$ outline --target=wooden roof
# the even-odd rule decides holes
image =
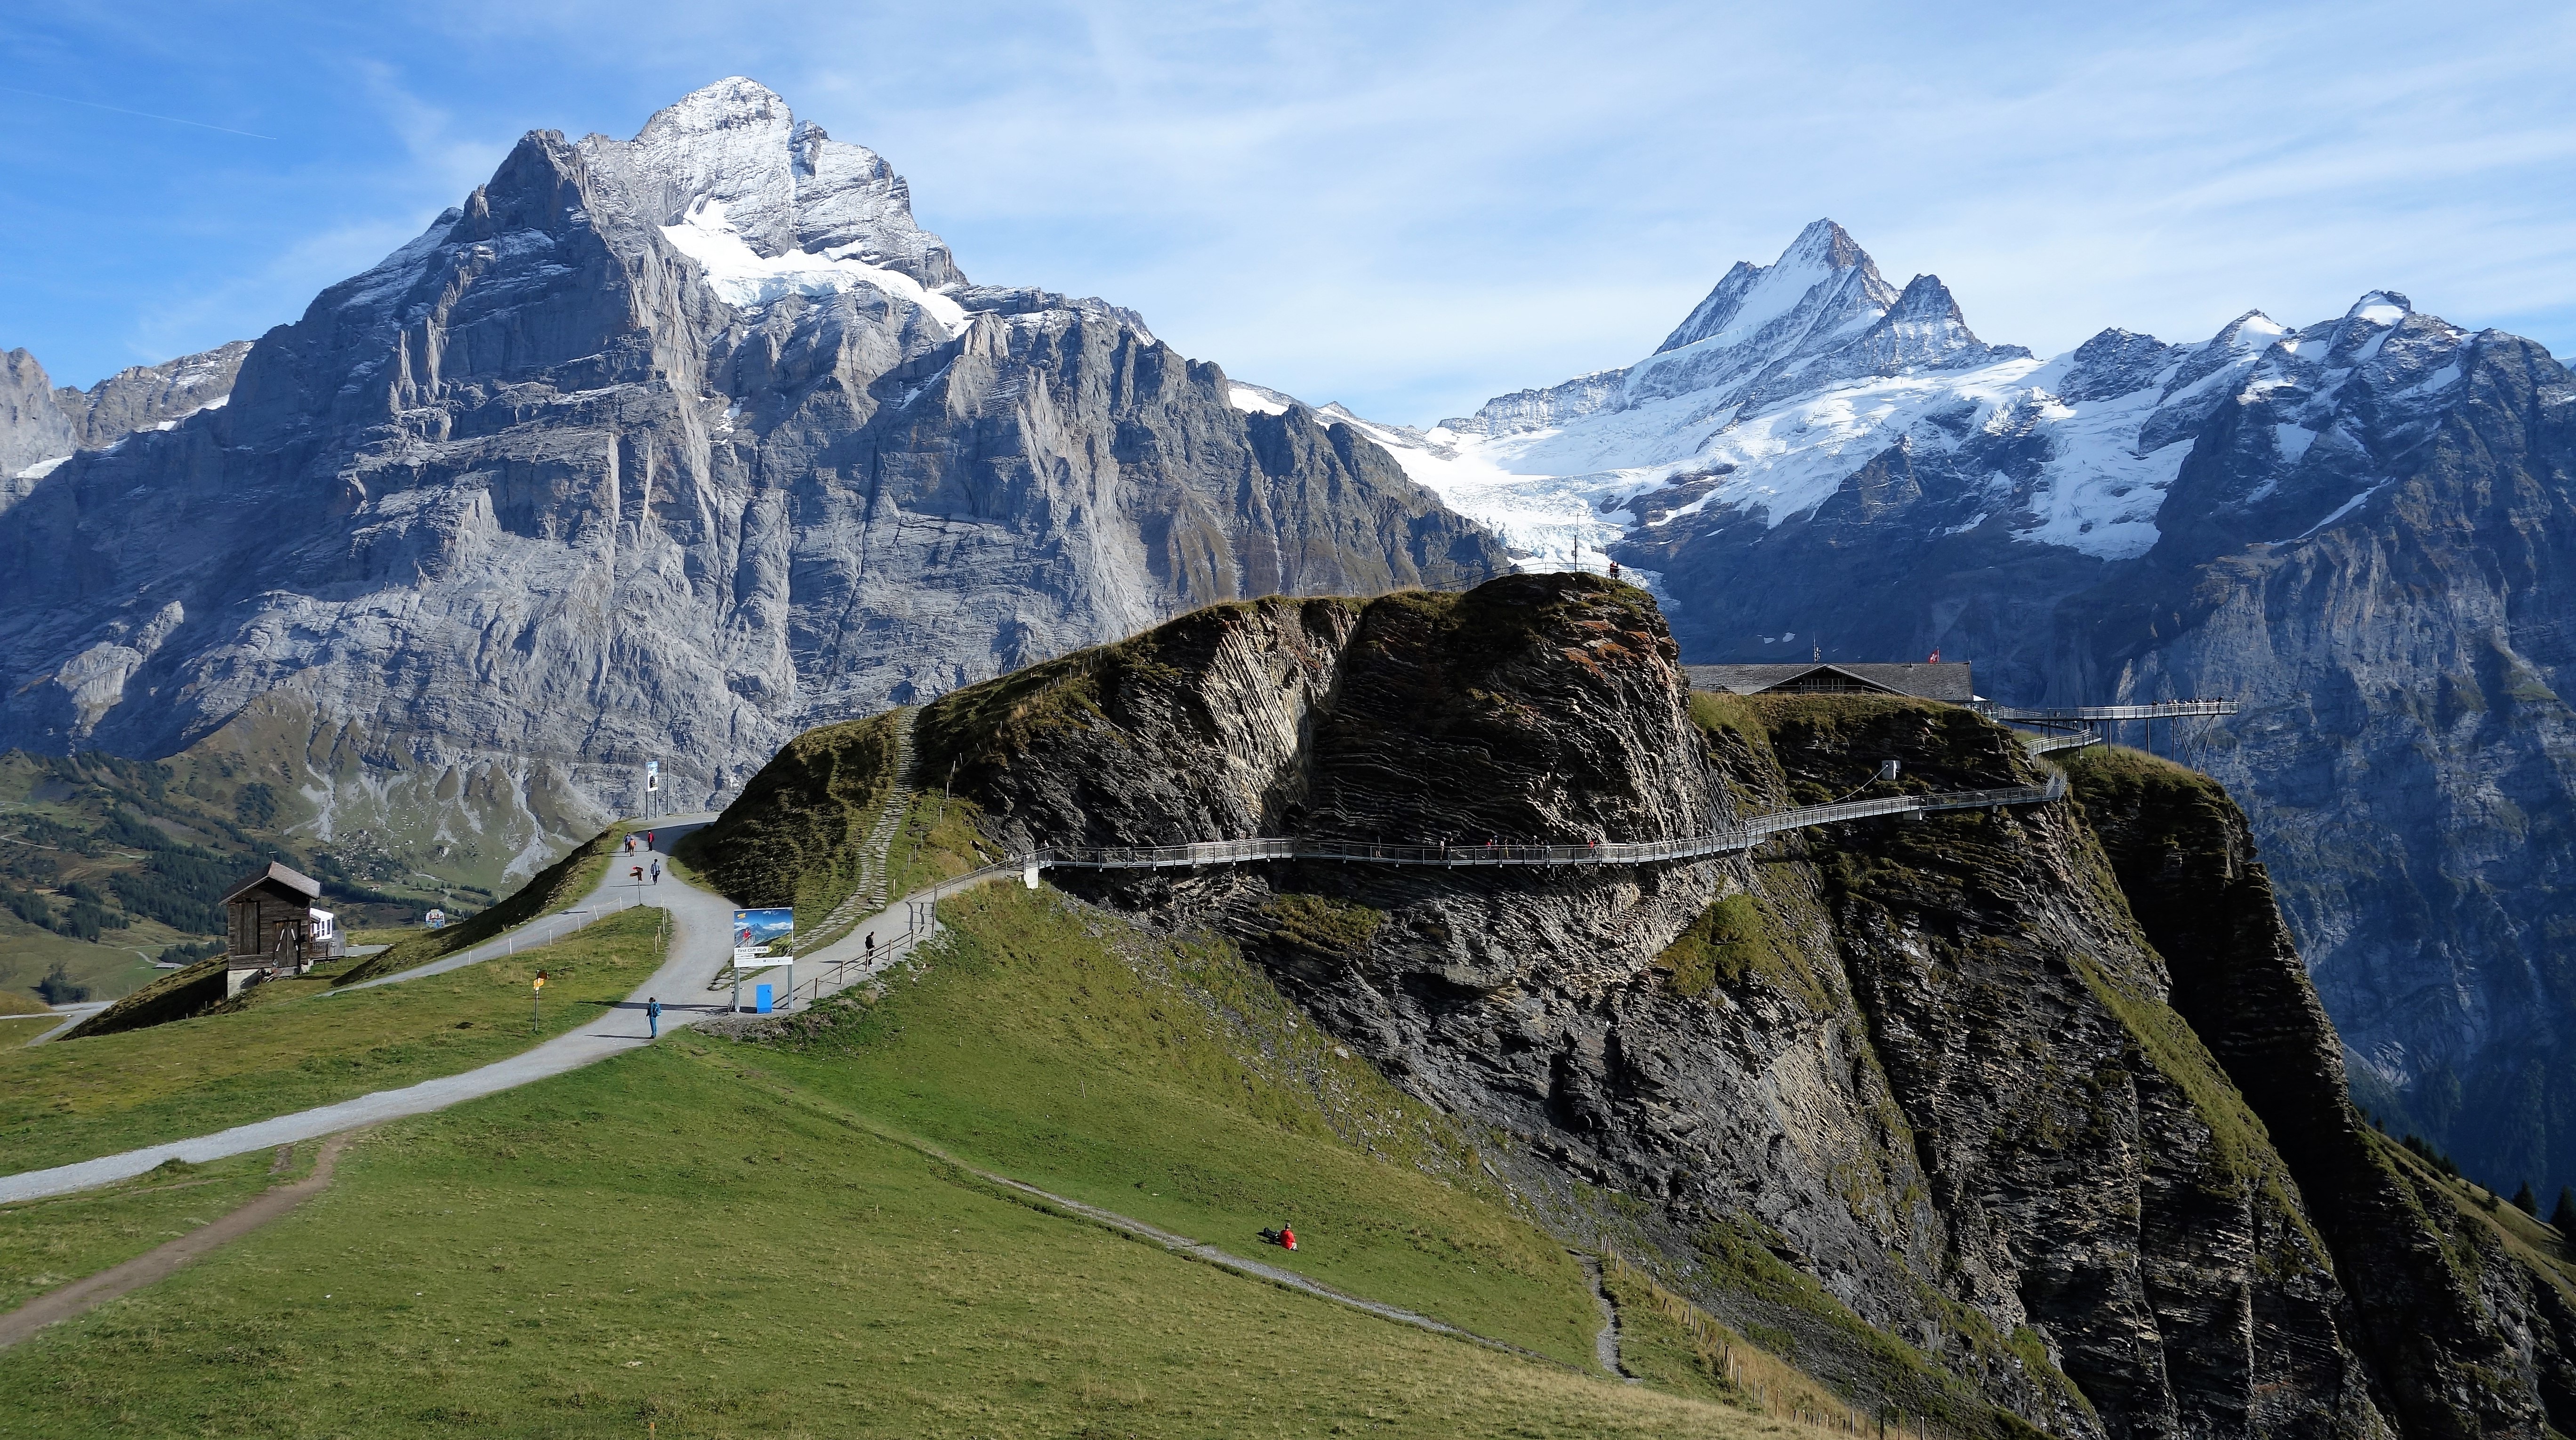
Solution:
[[[1684,666],[1694,689],[1751,695],[1784,688],[1803,688],[1797,682],[1840,684],[1852,690],[1908,696],[1964,705],[1974,698],[1971,666],[1968,662],[1916,663],[1842,663],[1812,662]]]
[[[259,871],[235,885],[223,900],[229,904],[265,884],[274,884],[299,894],[308,901],[318,897],[321,888],[318,882],[281,863],[271,862]]]

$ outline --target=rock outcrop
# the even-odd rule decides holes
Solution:
[[[2172,1007],[2190,1023],[2258,1115],[2292,1174],[2352,1296],[2357,1350],[2370,1357],[2392,1413],[2408,1434],[2452,1436],[2535,1432],[2544,1422],[2563,1427],[2576,1396],[2567,1347],[2576,1340],[2563,1273],[2540,1256],[2514,1255],[2509,1232],[2462,1209],[2451,1188],[2366,1123],[2348,1098],[2340,1043],[2302,967],[2242,815],[2213,780],[2131,752],[2078,756],[2075,787],[2143,931],[2170,967]]]
[[[1864,1404],[1886,1404],[1965,1434],[2532,1437],[2566,1411],[2563,1241],[2492,1218],[2363,1124],[2343,1095],[2339,1052],[2233,805],[2205,778],[2125,753],[2078,763],[2077,801],[1856,822],[1793,834],[1746,856],[1654,867],[1410,868],[1298,861],[1166,872],[1050,871],[1051,882],[1156,925],[1230,934],[1342,1042],[1486,1137],[1481,1159],[1570,1242],[1615,1249]],[[1590,576],[1498,579],[1465,594],[1227,605],[943,698],[918,717],[920,753],[997,844],[1146,844],[1281,832],[1348,840],[1649,839],[1697,832],[1731,817],[1896,785],[1934,791],[2029,784],[2040,772],[2016,737],[1961,709],[1888,698],[1693,696],[1646,594]],[[710,853],[775,827],[818,835],[807,812],[866,786],[805,753],[706,834]]]
[[[2451,325],[2391,290],[2363,293],[2343,314],[2296,326],[2250,311],[2193,344],[2111,329],[2047,360],[1978,341],[1936,281],[1893,288],[1846,233],[1820,220],[1769,266],[1737,264],[1652,357],[1549,389],[1517,392],[1428,431],[1366,427],[1464,508],[1486,507],[1527,551],[1610,553],[1671,600],[1675,634],[1693,661],[1913,659],[1934,651],[1974,662],[1985,694],[2030,706],[2228,695],[2246,710],[2215,733],[2206,762],[2244,805],[2370,1108],[2431,1137],[2492,1185],[2576,1186],[2576,1130],[2555,1120],[2576,1100],[2576,984],[2561,943],[2576,921],[2571,623],[2576,606],[2562,578],[2576,563],[2576,376],[2530,339]]]
[[[756,83],[732,79],[661,111],[632,142],[532,132],[474,194],[372,270],[335,286],[248,351],[226,404],[65,462],[0,516],[0,743],[156,756],[207,743],[278,758],[316,841],[431,817],[406,852],[481,855],[489,873],[531,870],[606,814],[639,807],[642,762],[661,759],[668,797],[688,806],[728,793],[802,727],[955,688],[1221,599],[1471,583],[1503,568],[1501,552],[1351,429],[1298,407],[1247,416],[1218,367],[1175,354],[1129,312],[1098,301],[966,283],[943,243],[912,221],[907,187],[876,154],[830,138]]]
[[[41,364],[23,348],[0,354],[0,511],[33,489],[34,482],[81,449],[104,449],[143,429],[169,429],[186,416],[225,404],[250,343],[245,340],[152,366],[129,367],[85,390],[52,386]]]
[[[21,472],[47,461],[68,457],[77,446],[78,429],[56,402],[54,388],[40,363],[23,348],[0,353],[0,507],[18,497]]]

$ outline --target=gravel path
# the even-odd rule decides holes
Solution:
[[[533,919],[490,940],[410,970],[361,982],[330,993],[343,994],[443,973],[514,952],[517,948],[558,938],[625,908],[658,903],[660,886],[649,881],[639,885],[624,877],[632,861],[621,861],[613,855],[595,888],[564,910]],[[713,811],[661,819],[654,824],[657,849],[666,856],[674,842],[715,819]],[[650,866],[650,859],[639,849],[637,859]],[[588,912],[578,918],[569,913],[576,910]]]
[[[479,1069],[248,1124],[205,1136],[161,1144],[59,1167],[0,1177],[0,1204],[71,1192],[140,1175],[170,1158],[202,1162],[306,1140],[392,1119],[427,1113],[556,1075],[649,1043],[644,1006],[650,996],[662,997],[666,1029],[724,1013],[724,1004],[705,1002],[705,982],[730,953],[732,902],[666,875],[651,899],[673,913],[674,933],[666,962],[625,1000],[574,1031]],[[432,973],[425,968],[395,979]]]
[[[1579,1251],[1568,1251],[1585,1272],[1604,1323],[1595,1338],[1596,1361],[1602,1369],[1632,1385],[1641,1384],[1640,1380],[1625,1370],[1620,1358],[1620,1333],[1616,1306],[1603,1287],[1601,1266],[1596,1258]]]
[[[27,1041],[28,1045],[42,1044],[62,1034],[114,1002],[99,1001],[80,1003],[52,1008],[52,1014],[63,1017],[62,1022]]]

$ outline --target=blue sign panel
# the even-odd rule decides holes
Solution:
[[[756,1013],[768,1014],[773,1012],[773,987],[769,984],[763,983],[756,986],[755,992],[756,1006]]]

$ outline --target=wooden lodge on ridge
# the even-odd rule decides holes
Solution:
[[[302,975],[317,961],[345,953],[333,913],[313,906],[320,893],[320,883],[285,865],[273,861],[237,885],[224,899],[228,914],[227,998],[238,994],[247,985],[277,975]]]

